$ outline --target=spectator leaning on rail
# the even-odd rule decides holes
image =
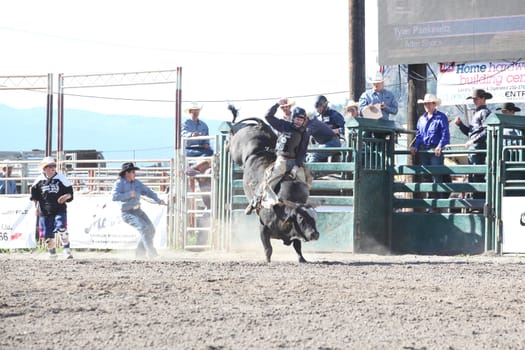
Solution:
[[[318,146],[319,148],[330,147],[340,147],[341,145],[339,136],[326,124],[314,117],[306,118],[303,125],[307,130],[313,140]],[[335,153],[325,153],[317,152],[307,154],[307,163],[316,162],[326,160],[329,156]]]
[[[519,129],[509,128],[504,128],[503,134],[509,138],[504,141],[505,146],[513,146],[521,144],[519,138],[522,134]],[[520,112],[521,110],[519,107],[515,106],[515,104],[511,102],[507,102],[500,107],[496,108],[496,111],[501,111],[502,114],[511,115],[515,115],[516,112]]]
[[[316,119],[325,124],[331,129],[335,137],[325,138],[321,140],[314,136],[314,140],[318,143],[317,148],[341,147],[341,142],[340,138],[344,138],[344,130],[345,122],[343,116],[338,112],[328,106],[328,101],[326,97],[321,95],[316,98],[315,107],[318,114],[311,121]],[[308,162],[322,162],[327,161],[330,156],[339,155],[339,152],[313,152],[308,154]]]
[[[466,126],[462,121],[460,117],[455,117],[455,124],[460,128],[461,132],[467,136],[468,140],[465,146],[470,150],[485,150],[487,146],[486,137],[487,139],[487,130],[485,122],[491,112],[486,105],[486,100],[491,99],[493,95],[482,89],[475,89],[467,99],[472,99],[475,106],[475,111],[471,118],[469,126]],[[486,153],[476,153],[467,155],[469,164],[474,165],[485,164]],[[477,183],[478,182],[484,182],[484,174],[469,174],[469,182]],[[473,198],[480,199],[485,199],[484,193],[474,192]]]
[[[182,124],[181,136],[186,138],[202,136],[209,136],[209,130],[206,123],[198,118],[203,106],[193,102],[189,107],[185,109],[185,112],[190,114],[191,118],[186,119],[183,125]],[[207,156],[211,156],[213,153],[208,139],[203,140],[188,140],[185,146],[186,148],[186,156],[192,157]]]
[[[120,202],[121,210],[121,216],[124,222],[134,227],[140,233],[140,239],[136,249],[136,257],[140,258],[146,256],[150,258],[155,258],[158,254],[153,244],[153,240],[155,233],[155,227],[149,218],[140,206],[140,199],[141,195],[147,196],[160,205],[165,205],[165,202],[158,197],[156,193],[137,179],[135,171],[140,169],[131,162],[122,163],[121,171],[119,173],[119,179],[115,181],[112,191],[112,200]]]
[[[17,194],[17,192],[16,181],[12,179],[6,180],[6,179],[11,177],[12,173],[13,166],[9,160],[4,160],[3,164],[2,165],[2,171],[0,174],[0,194]]]
[[[441,150],[450,142],[450,136],[448,120],[447,116],[436,108],[441,104],[441,100],[432,94],[425,94],[424,99],[420,99],[416,102],[424,104],[425,113],[418,118],[416,134],[413,146],[411,148],[411,153],[416,159],[416,164],[423,165],[444,165],[444,157]],[[443,176],[439,175],[433,175],[433,183],[439,183],[443,182]],[[442,197],[438,195],[437,198]]]
[[[65,254],[68,259],[73,257],[71,252],[69,240],[69,235],[67,231],[67,207],[66,202],[71,202],[73,199],[73,189],[72,185],[64,175],[56,172],[56,160],[52,157],[44,157],[40,164],[42,172],[35,180],[31,187],[31,195],[30,200],[34,202],[38,219],[39,230],[43,233],[48,252],[51,258],[57,258],[55,237],[57,233],[60,235]]]

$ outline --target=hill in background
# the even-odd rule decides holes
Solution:
[[[174,153],[174,136],[175,122],[173,118],[149,117],[134,115],[113,115],[97,113],[83,110],[67,109],[64,113],[64,130],[63,141],[65,150],[95,149],[103,152],[105,159],[165,159],[172,158]],[[30,151],[34,149],[45,149],[46,133],[46,108],[17,109],[0,104],[1,130],[1,135],[0,151]],[[217,134],[222,121],[216,120],[205,120],[210,130],[210,135]],[[56,149],[57,137],[57,112],[53,111],[54,121],[52,139],[54,149]]]

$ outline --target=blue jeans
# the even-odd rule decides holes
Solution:
[[[423,152],[418,152],[417,157],[419,165],[430,165],[428,166],[444,165],[444,156],[442,152],[438,158],[434,153],[435,147],[429,148],[422,147]],[[445,193],[435,192],[433,193],[429,193],[429,198],[434,198],[438,199],[441,198],[446,198],[449,196]],[[432,178],[434,184],[443,182],[443,175],[433,175]],[[428,175],[423,176],[428,178]],[[428,151],[432,153],[424,152]]]
[[[40,229],[44,236],[44,239],[54,239],[56,231],[67,229],[67,216],[66,212],[60,212],[54,215],[44,216],[39,216],[38,220]]]
[[[444,156],[442,153],[438,158],[433,152],[435,148],[430,148],[432,149],[428,149],[428,151],[432,151],[432,153],[420,152],[418,152],[419,160],[419,164],[424,166],[427,165],[433,166],[440,165],[444,165]],[[439,183],[443,182],[443,176],[441,175],[435,175],[433,176],[432,176],[434,184],[435,183]]]
[[[327,161],[330,156],[338,155],[340,153],[338,152],[312,152],[307,155],[307,161],[308,163],[313,162],[323,162]],[[320,144],[319,143],[318,148],[323,148],[340,147],[341,145],[340,140],[335,138],[324,144]]]
[[[472,165],[484,165],[486,162],[486,154],[485,153],[481,154],[468,154],[468,163]],[[469,174],[468,177],[469,182],[477,183],[481,183],[485,182],[485,174]],[[469,150],[477,150],[486,149],[486,145],[480,145],[474,144],[469,147]],[[485,193],[477,192],[473,192],[473,199],[485,199]]]
[[[186,151],[186,156],[191,157],[209,156],[213,155],[213,150],[210,148],[198,147],[194,147],[196,148],[187,148]]]
[[[146,214],[139,208],[128,211],[122,212],[121,216],[124,222],[134,227],[138,231],[140,235],[140,239],[138,244],[136,250],[137,255],[145,255],[146,253],[150,256],[156,256],[157,254],[156,250],[153,245],[153,240],[155,233],[155,228],[153,224]]]

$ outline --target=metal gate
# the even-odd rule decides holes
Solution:
[[[212,156],[192,157],[185,156],[186,144],[187,138],[182,138],[182,153],[181,157],[182,163],[181,176],[179,176],[180,200],[178,201],[179,205],[181,223],[180,228],[181,240],[180,238],[181,248],[188,250],[202,250],[219,249],[219,239],[217,235],[218,200],[217,196],[219,184],[218,182],[220,165],[220,153],[217,149]],[[211,144],[218,145],[217,136],[199,137],[199,139],[209,139]]]
[[[488,248],[499,253],[525,253],[525,215],[521,215],[525,212],[525,118],[518,116],[499,114],[491,114],[487,120],[488,130],[488,157],[489,173],[488,182],[490,189],[488,199],[488,205],[492,210],[488,213],[488,217],[490,237],[487,241]],[[505,131],[512,129],[517,131],[517,136],[510,136]]]

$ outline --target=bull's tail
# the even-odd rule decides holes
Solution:
[[[239,113],[239,110],[232,104],[228,104],[228,108],[231,112],[233,116],[232,121],[233,125],[235,123]]]

